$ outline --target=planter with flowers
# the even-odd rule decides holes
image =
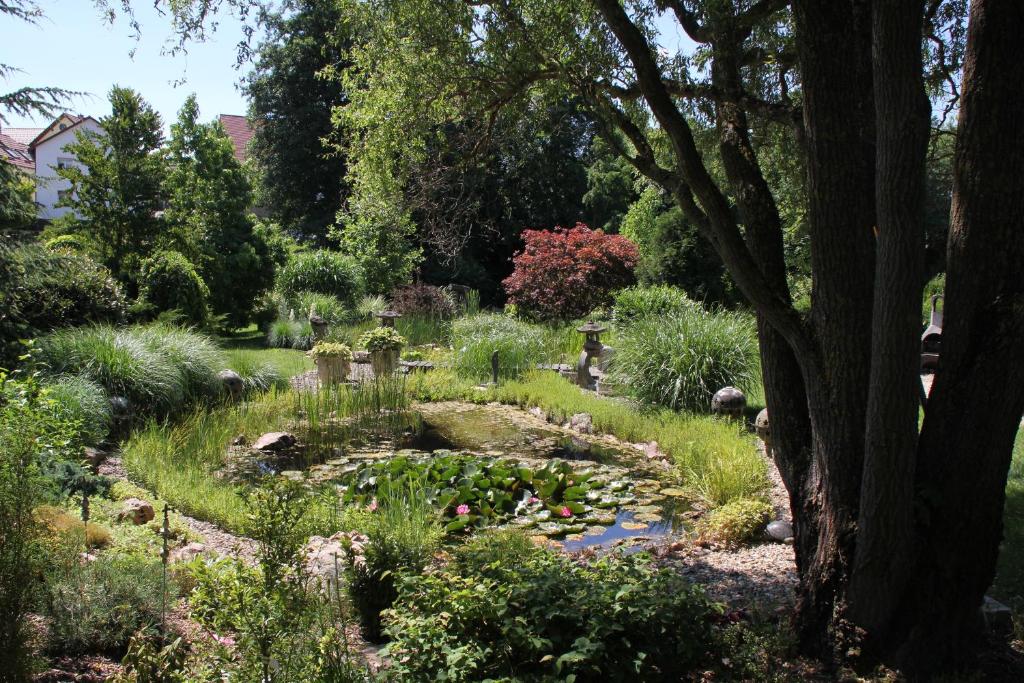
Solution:
[[[360,338],[360,342],[370,354],[374,376],[379,377],[392,374],[396,370],[401,348],[406,344],[406,340],[393,327],[378,327],[367,332]]]
[[[317,367],[318,379],[323,384],[337,384],[347,380],[353,355],[350,348],[346,345],[339,343],[322,342],[315,345],[309,353]]]

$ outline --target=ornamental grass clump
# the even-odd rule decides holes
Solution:
[[[737,546],[756,537],[764,528],[773,515],[773,509],[770,503],[762,499],[738,498],[714,510],[698,521],[695,530],[700,540],[732,547]]]
[[[643,318],[621,331],[612,372],[614,379],[634,397],[644,402],[666,406],[672,409],[699,412],[708,411],[713,393],[726,386],[733,386],[747,392],[756,385],[759,372],[759,362],[756,329],[753,318],[742,313],[725,311],[711,312],[699,307],[679,310],[674,315]]]
[[[455,350],[453,365],[458,374],[473,380],[482,380],[491,377],[491,358],[494,351],[498,351],[499,367],[499,376],[505,379],[514,378],[535,367],[546,355],[547,338],[543,327],[500,314],[481,314],[454,321],[452,327],[452,345]]]

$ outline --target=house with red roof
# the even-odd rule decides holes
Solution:
[[[248,156],[248,146],[254,134],[254,130],[251,126],[246,116],[225,114],[221,114],[218,120],[231,140],[234,148],[234,156],[240,163],[244,163]]]

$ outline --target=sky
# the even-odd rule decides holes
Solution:
[[[212,120],[220,114],[246,114],[247,103],[236,85],[249,68],[235,69],[237,43],[244,39],[240,20],[227,14],[218,16],[218,30],[204,43],[190,42],[187,54],[168,55],[172,40],[169,17],[158,14],[151,0],[132,0],[142,35],[137,41],[127,20],[121,15],[111,26],[96,8],[92,0],[36,0],[46,16],[37,27],[0,15],[0,62],[22,69],[0,84],[0,92],[9,92],[23,86],[56,86],[89,94],[72,102],[66,109],[98,118],[110,112],[106,95],[114,84],[134,88],[162,115],[166,131],[189,93],[196,92],[202,120]],[[693,45],[668,13],[658,21],[662,47],[691,51]],[[43,127],[50,122],[6,114],[9,127]]]
[[[169,56],[170,18],[157,13],[150,0],[136,0],[132,3],[141,26],[141,37],[136,41],[129,23],[121,16],[112,26],[102,17],[91,0],[37,0],[47,17],[34,26],[4,16],[0,18],[0,62],[22,69],[0,84],[0,92],[9,92],[23,86],[54,86],[86,92],[90,95],[74,100],[66,109],[98,118],[111,112],[105,96],[114,84],[134,88],[160,113],[167,129],[189,93],[196,92],[202,120],[210,120],[221,114],[246,114],[246,100],[236,86],[248,68],[235,69],[237,43],[243,38],[240,22],[231,16],[220,17],[218,30],[207,43],[190,43],[187,54]],[[44,127],[49,121],[13,116],[5,113],[10,127]]]

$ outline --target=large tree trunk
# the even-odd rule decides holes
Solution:
[[[1005,485],[1014,439],[1024,408],[1024,192],[1020,191],[1024,170],[1024,88],[1024,62],[1019,55],[1019,40],[1024,28],[1024,3],[1001,0],[973,0],[971,12],[955,164],[954,195],[949,244],[945,318],[942,354],[919,443],[916,486],[922,511],[919,518],[919,556],[906,606],[908,635],[900,659],[910,669],[923,674],[966,663],[962,660],[974,653],[979,630],[978,607],[994,576],[1002,528]]]
[[[797,354],[805,375],[813,435],[810,475],[800,496],[804,506],[818,510],[817,533],[814,538],[796,538],[808,560],[802,568],[799,608],[799,636],[806,652],[826,657],[831,654],[831,628],[852,566],[864,447],[864,431],[871,362],[871,328],[875,262],[874,144],[875,136],[872,80],[870,3],[860,0],[804,0],[793,4],[802,83],[807,161],[808,220],[810,225],[813,280],[811,320],[818,351],[817,359]]]

